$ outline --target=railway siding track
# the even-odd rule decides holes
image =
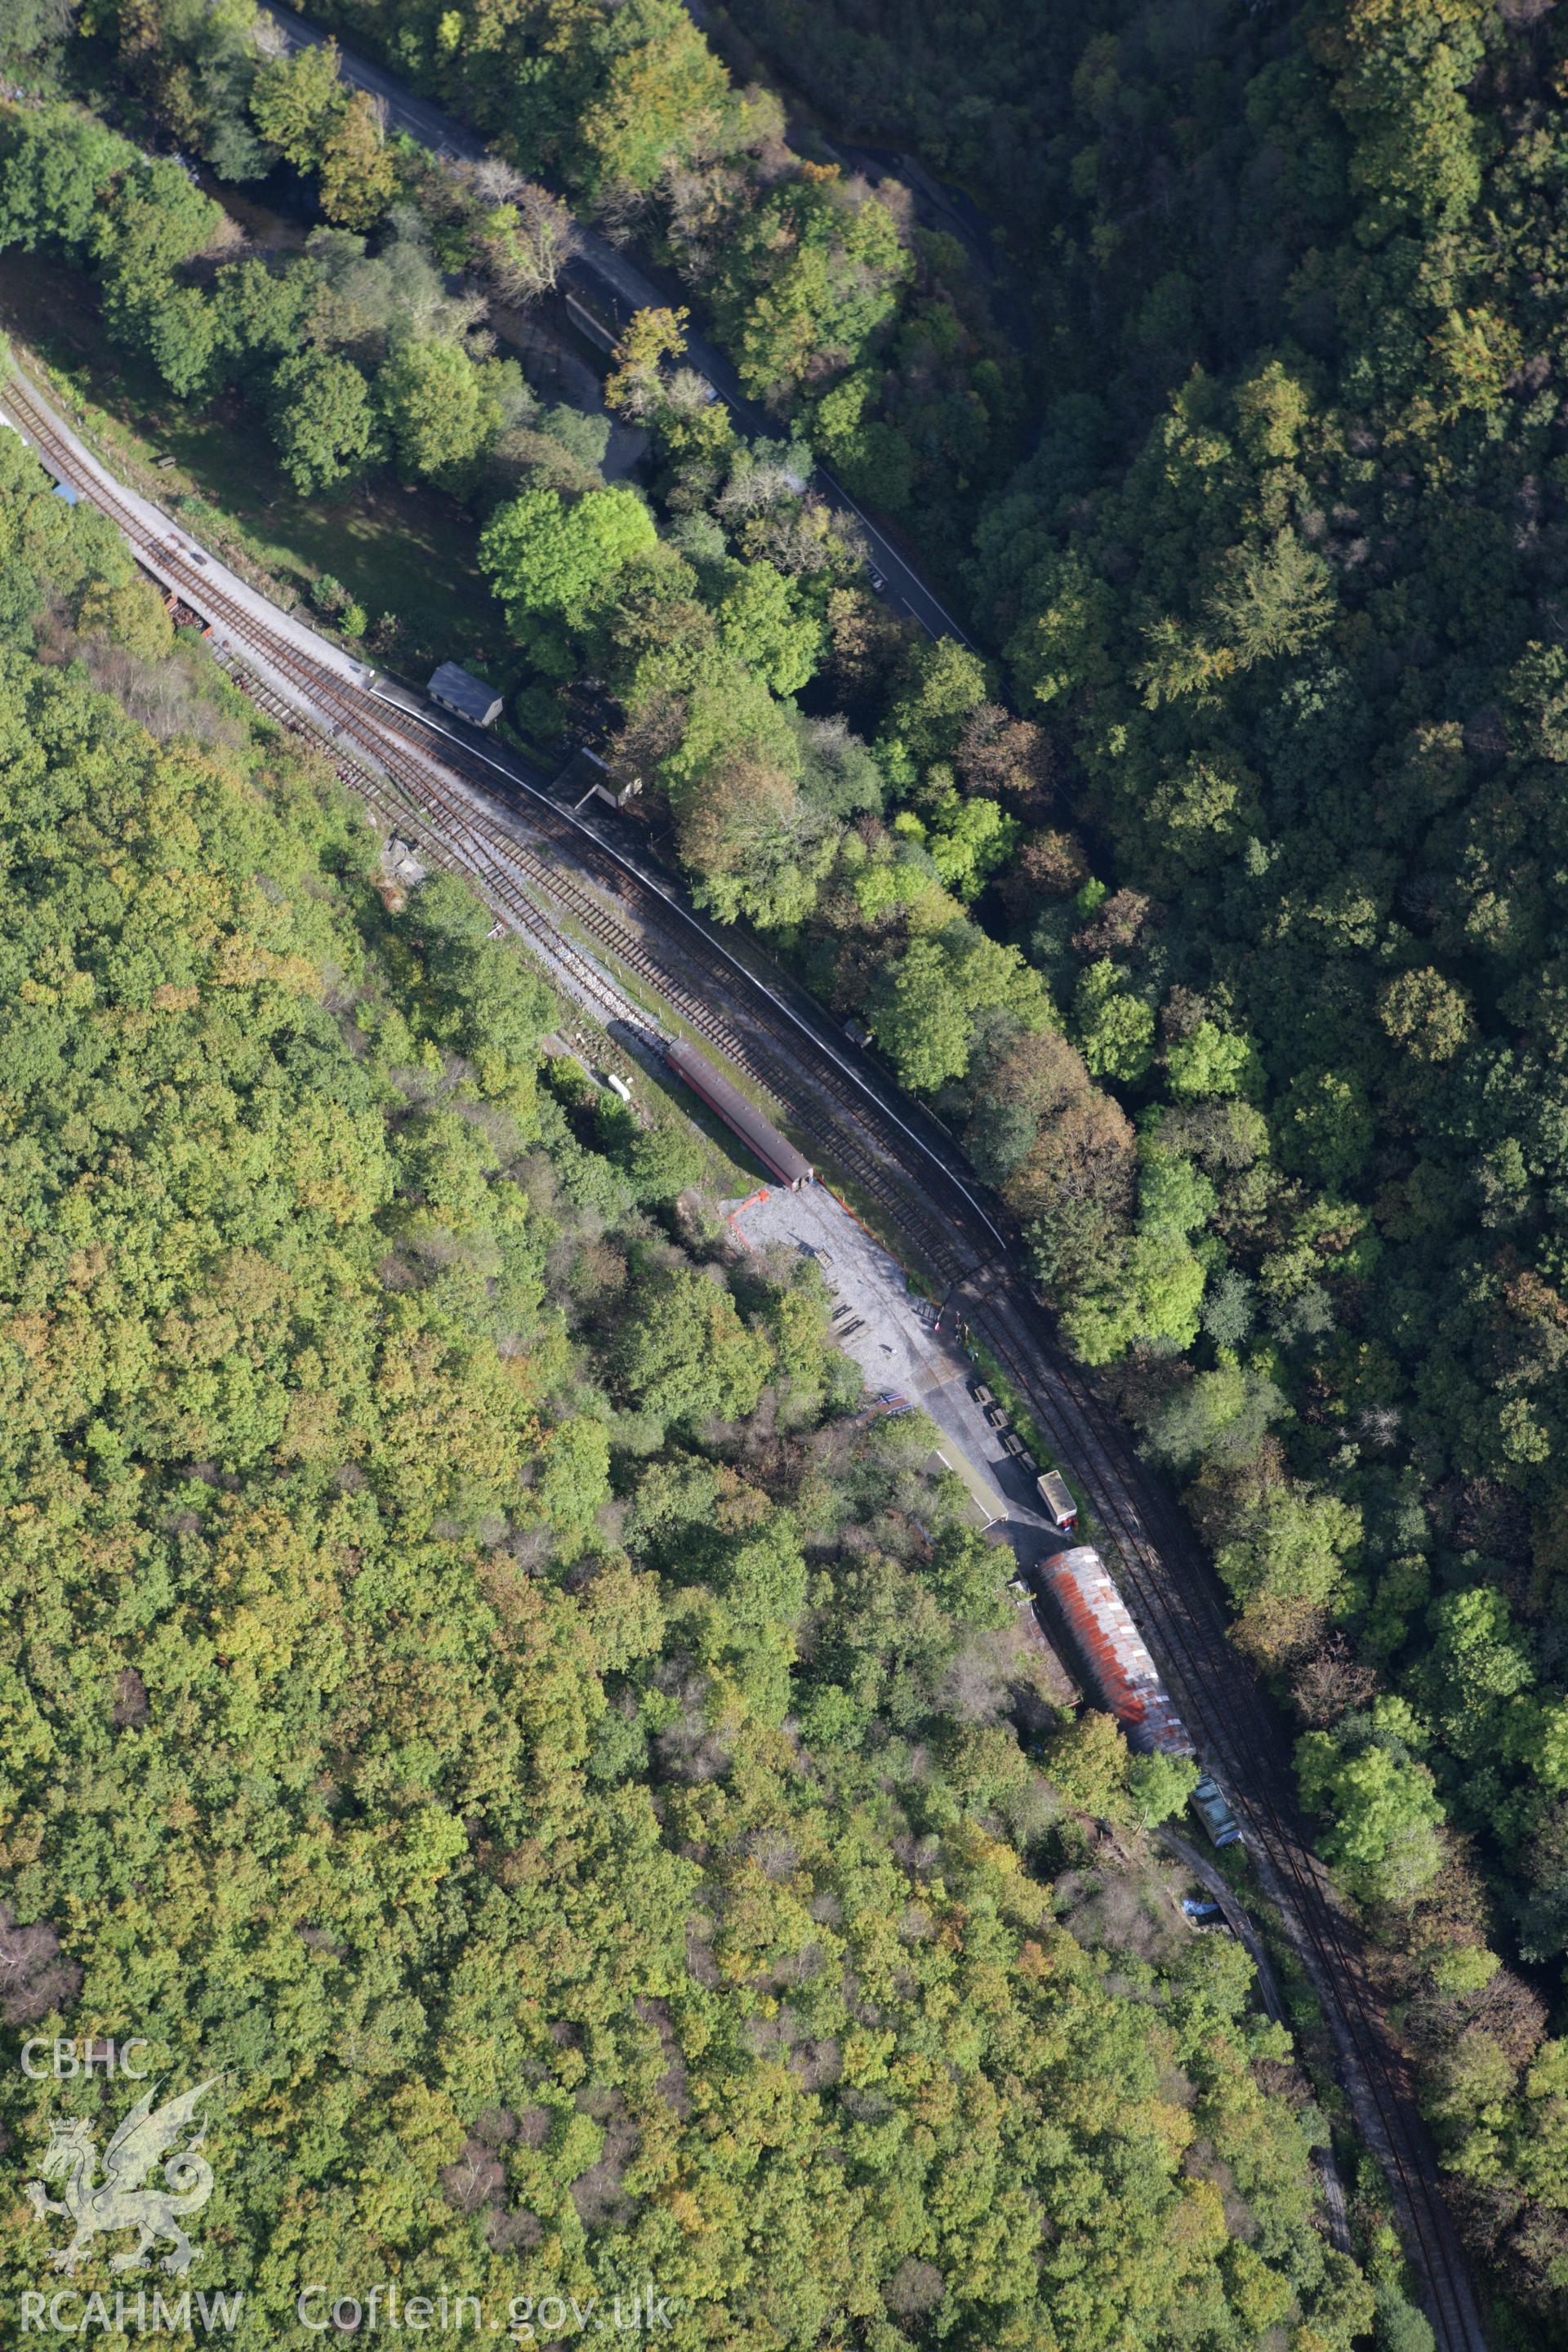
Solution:
[[[432,824],[435,809],[383,761],[374,761],[360,748],[351,753],[339,738],[328,753],[339,778],[374,806],[389,824],[417,830],[421,853],[433,863],[479,882],[508,928],[525,939],[564,991],[602,1020],[641,1032],[648,1026],[642,1012],[592,960],[573,944],[478,830],[461,823]],[[249,667],[226,646],[216,654],[252,701],[292,731],[312,732],[296,706],[268,683],[258,662]]]
[[[1226,1641],[1223,1612],[1205,1566],[1167,1504],[1148,1514],[1162,1522],[1163,1550],[1152,1540],[1141,1505],[1149,1499],[1148,1476],[1113,1427],[1110,1436],[1071,1368],[1050,1361],[1012,1300],[979,1305],[971,1319],[1062,1453],[1086,1469],[1097,1513],[1115,1551],[1121,1587],[1200,1747],[1217,1768],[1248,1829],[1248,1849],[1260,1882],[1284,1920],[1321,2002],[1363,2135],[1385,2171],[1405,2243],[1442,2345],[1483,2345],[1487,2340],[1473,2279],[1452,2234],[1433,2157],[1402,2054],[1385,2033],[1368,1977],[1362,1938],[1342,1912],[1300,1822],[1280,1732],[1244,1661]]]
[[[459,861],[487,887],[499,862],[511,877],[500,885],[509,916],[537,938],[538,907],[524,917],[514,904],[520,882],[550,898],[589,936],[662,996],[683,1021],[749,1075],[787,1114],[798,1110],[803,1083],[852,1114],[837,1157],[948,1282],[973,1263],[963,1230],[978,1221],[989,1237],[988,1255],[1005,1240],[963,1181],[944,1167],[942,1186],[960,1219],[931,1214],[930,1179],[910,1181],[908,1148],[931,1149],[910,1127],[830,1055],[820,1035],[648,877],[511,766],[505,768],[409,708],[373,692],[367,673],[330,648],[331,664],[305,654],[289,633],[273,634],[220,571],[142,500],[127,496],[26,383],[11,378],[3,394],[53,468],[87,490],[121,530],[142,562],[210,624],[220,652],[259,672],[264,688],[306,717],[350,764],[349,782],[363,789],[354,767],[364,758],[432,823],[468,851]],[[783,1038],[757,1018],[759,999],[786,1018]],[[511,805],[525,793],[530,802],[526,829],[519,825]],[[803,1036],[817,1048],[806,1072],[799,1050]]]
[[[300,646],[297,623],[273,628],[173,531],[162,531],[68,434],[28,384],[8,382],[3,396],[53,470],[86,490],[122,530],[139,559],[206,620],[264,709],[324,733],[343,778],[395,819],[416,818],[438,860],[472,875],[511,927],[616,1018],[647,1019],[562,929],[550,907],[669,1003],[679,1018],[813,1130],[823,1154],[863,1186],[943,1282],[1016,1387],[1060,1459],[1079,1475],[1114,1557],[1124,1595],[1200,1746],[1217,1766],[1249,1830],[1249,1852],[1311,1978],[1333,2034],[1356,2121],[1388,2178],[1405,2252],[1443,2352],[1484,2352],[1488,2341],[1474,2282],[1456,2238],[1404,2059],[1380,2012],[1359,1934],[1342,1911],[1300,1822],[1282,1727],[1226,1634],[1223,1601],[1207,1564],[1171,1500],[1082,1372],[1050,1338],[1047,1308],[1010,1259],[1011,1245],[944,1147],[843,1064],[821,1033],[635,865],[517,774],[346,674],[342,656]],[[528,825],[505,803],[531,794]]]

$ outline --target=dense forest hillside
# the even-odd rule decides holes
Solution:
[[[668,1161],[590,1108],[578,1065],[539,1057],[550,1005],[530,964],[455,882],[390,890],[365,817],[181,640],[96,517],[63,507],[11,435],[0,436],[4,1229],[0,1437],[5,1527],[3,2011],[9,2033],[142,2035],[173,2087],[220,2074],[200,2286],[245,2291],[237,2344],[315,2342],[293,2315],[303,2286],[473,2292],[498,2316],[519,2296],[627,2297],[652,2280],[678,2346],[864,2344],[1247,2346],[1289,2322],[1300,2344],[1347,2352],[1373,2292],[1313,2226],[1308,2136],[1321,2129],[1235,1944],[1190,1934],[1153,1880],[1140,1822],[1159,1807],[1103,1717],[1067,1730],[1033,1697],[993,1552],[962,1524],[957,1482],[928,1475],[930,1430],[864,1413],[814,1277],[735,1260],[670,1206]],[[28,2079],[0,2080],[9,2156],[36,2163],[49,2110],[99,2116],[108,2085]],[[6,2298],[40,2284],[55,2227],[18,2209],[5,2256]],[[1051,1779],[1018,1744],[1020,1704]]]
[[[1242,8],[922,11],[919,26],[874,0],[805,9],[739,0],[731,13],[847,130],[907,138],[997,205],[1037,293],[1046,377],[1037,453],[978,522],[971,575],[978,615],[1062,763],[1066,797],[1108,848],[1114,892],[1089,919],[1019,909],[1032,956],[1085,1006],[1085,1051],[1139,1122],[1142,1150],[1180,1148],[1196,1171],[1203,1327],[1159,1310],[1118,1331],[1128,1259],[1058,1214],[1040,1228],[1042,1264],[1088,1304],[1078,1326],[1096,1355],[1128,1354],[1125,1391],[1215,1542],[1250,1646],[1296,1688],[1305,1778],[1346,1883],[1377,1906],[1470,2230],[1558,2331],[1568,2253],[1549,2015],[1558,2011],[1568,1910],[1563,1688],[1568,1671],[1563,1398],[1568,1244],[1564,538],[1563,22],[1537,5]],[[1486,1934],[1530,1965],[1529,1984],[1491,1973]],[[1310,1500],[1281,1507],[1283,1465],[1310,1479]]]
[[[535,740],[585,725],[669,829],[700,904],[762,930],[948,1119],[1016,1215],[1073,1347],[1111,1385],[1211,1543],[1246,1644],[1292,1710],[1324,1853],[1371,1927],[1467,2231],[1537,2336],[1566,2340],[1568,2093],[1561,2026],[1568,1926],[1568,1496],[1563,1472],[1568,1221],[1565,282],[1560,247],[1568,28],[1537,0],[1316,5],[893,9],[887,0],[738,0],[712,37],[763,79],[745,87],[677,1],[316,0],[312,9],[491,138],[493,159],[458,170],[388,137],[325,50],[285,59],[245,1],[93,0],[79,16],[29,5],[10,34],[16,100],[0,113],[0,239],[86,286],[106,334],[190,406],[242,402],[299,488],[330,501],[365,478],[436,485],[496,589],[511,718]],[[641,312],[616,355],[605,399],[644,442],[635,480],[605,473],[609,418],[542,399],[491,338],[497,306],[548,301],[576,211],[668,272],[777,423],[750,440],[688,364],[679,305]],[[984,269],[897,182],[837,165],[764,82],[769,68],[841,135],[912,148],[991,209],[1011,284],[994,316]],[[815,456],[957,583],[979,651],[922,638],[879,594],[854,523],[812,487]],[[306,226],[261,251],[243,244],[233,185],[285,182]],[[369,619],[329,576],[320,608],[356,639]],[[1024,298],[1034,331],[1010,350],[996,317]],[[209,195],[165,152],[171,139],[207,163]]]

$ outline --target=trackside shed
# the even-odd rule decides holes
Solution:
[[[449,660],[440,665],[428,682],[427,692],[431,699],[443,708],[481,727],[491,726],[503,709],[503,697],[492,686]]]

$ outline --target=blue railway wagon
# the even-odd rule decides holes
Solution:
[[[814,1166],[792,1143],[767,1121],[738,1088],[684,1039],[677,1039],[664,1047],[667,1061],[684,1082],[740,1137],[752,1154],[776,1181],[794,1190],[814,1180]]]

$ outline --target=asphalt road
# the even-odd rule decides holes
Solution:
[[[579,298],[571,313],[584,332],[607,350],[639,309],[690,300],[687,289],[652,276],[579,221],[580,249],[563,273],[563,291]],[[384,101],[389,125],[437,156],[456,161],[479,161],[489,152],[483,142],[442,110],[416,95],[393,75],[339,42],[342,79]],[[885,584],[879,593],[896,609],[909,613],[932,636],[952,636],[973,645],[959,623],[890,540],[831,475],[819,467],[813,480],[829,504],[858,520],[872,565]],[[686,358],[712,385],[737,422],[749,436],[777,436],[780,423],[747,395],[725,354],[700,331],[688,330]],[[331,36],[275,0],[260,2],[291,47],[321,44]]]

